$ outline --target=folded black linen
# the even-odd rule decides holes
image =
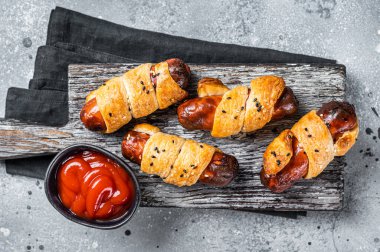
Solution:
[[[35,61],[34,75],[29,84],[29,89],[10,88],[7,97],[5,118],[10,118],[28,122],[33,122],[51,126],[60,126],[66,124],[68,117],[67,94],[68,64],[84,63],[151,62],[158,62],[173,57],[178,57],[189,63],[336,63],[333,60],[267,49],[217,43],[185,38],[149,31],[134,29],[89,16],[62,8],[58,7],[50,13],[46,46],[39,47]],[[39,178],[43,179],[48,164],[52,156],[39,157],[13,160],[6,160],[6,169],[8,173]],[[274,213],[278,215],[282,215],[293,218],[300,213]]]

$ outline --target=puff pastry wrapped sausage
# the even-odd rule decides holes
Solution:
[[[124,157],[136,163],[141,165],[141,171],[146,173],[160,176],[164,182],[178,186],[190,186],[194,184],[198,181],[205,184],[215,186],[224,186],[230,183],[237,174],[238,168],[238,163],[235,157],[224,153],[220,150],[212,146],[192,140],[173,135],[162,133],[158,128],[148,124],[139,124],[126,134],[122,142],[122,153]]]
[[[285,86],[285,82],[282,78],[275,76],[263,76],[251,81],[250,88],[241,85],[230,90],[220,80],[212,78],[205,78],[199,81],[198,86],[198,98],[189,100],[180,105],[177,110],[179,122],[186,128],[192,130],[196,129],[209,130],[213,137],[226,137],[237,134],[240,132],[252,132],[262,128],[271,120],[276,120],[295,113],[298,106],[298,102],[291,89]]]
[[[359,132],[358,122],[354,107],[350,104],[346,102],[341,102],[333,101],[323,105],[318,111],[313,110],[304,116],[290,129],[285,130],[276,138],[272,142],[267,148],[263,157],[263,167],[261,171],[261,180],[264,185],[274,192],[281,192],[289,188],[297,181],[303,178],[308,179],[314,178],[320,174],[336,156],[341,156],[345,155],[355,142]]]
[[[87,128],[91,130],[107,133],[112,133],[128,123],[133,118],[138,118],[146,116],[152,113],[158,109],[164,109],[177,102],[184,99],[188,94],[186,90],[190,76],[190,69],[182,60],[176,59],[170,59],[154,65],[149,63],[141,65],[125,73],[121,76],[113,78],[108,81],[96,90],[92,91],[86,98],[86,103],[81,112],[80,116],[82,121]]]

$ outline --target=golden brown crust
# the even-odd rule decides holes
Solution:
[[[158,104],[154,88],[150,78],[150,69],[153,64],[147,63],[139,66],[126,72],[122,77],[126,91],[127,91],[129,104],[130,105],[133,118],[138,118],[146,116],[152,113],[158,109]]]
[[[242,132],[251,132],[262,128],[271,120],[274,109],[275,104],[281,95],[285,87],[285,83],[283,79],[279,77],[275,76],[262,76],[251,81],[250,85],[251,89],[250,94],[246,103],[246,110],[243,128],[242,127]]]
[[[126,91],[122,84],[122,80],[120,76],[109,80],[104,84],[96,90],[90,93],[86,100],[89,100],[96,97],[97,104],[107,127],[106,133],[111,133],[116,131],[123,126],[129,122],[132,118],[129,108]]]
[[[214,137],[225,137],[237,134],[241,131],[243,125],[245,112],[245,105],[248,95],[248,88],[243,86],[238,86],[229,91],[225,93],[215,112],[213,128],[210,134]]]
[[[167,62],[162,62],[155,65],[155,73],[154,73],[157,77],[156,95],[159,109],[164,109],[177,102],[182,100],[188,96],[188,93],[179,86],[170,75],[168,64]]]
[[[178,156],[174,163],[173,168],[170,173],[168,177],[164,181],[167,183],[173,184],[179,186],[190,186],[196,183],[203,172],[209,164],[216,149],[212,146],[194,141],[195,140],[186,140],[181,149],[181,151]]]
[[[213,96],[220,96],[224,95],[228,90],[229,92],[229,88],[222,83],[219,79],[206,77],[207,78],[202,78],[198,83],[197,91],[198,95],[198,97]]]
[[[344,133],[343,134],[343,135],[338,138],[334,145],[335,152],[335,156],[344,156],[350,149],[355,143],[359,133],[359,126],[357,126],[352,130],[348,131]]]
[[[304,148],[309,160],[309,165],[308,172],[305,178],[308,179],[318,176],[327,166],[334,158],[334,145],[332,137],[329,130],[321,118],[317,115],[314,109],[304,116],[293,126],[291,130],[295,136],[298,140],[300,145]]]
[[[143,152],[141,166],[141,170],[146,173],[151,174],[158,175],[162,178],[166,178],[172,170],[171,167],[174,163],[178,156],[180,150],[185,141],[183,138],[173,135],[158,132],[149,138],[149,139],[145,145]]]
[[[286,129],[277,137],[270,143],[265,152],[263,156],[263,166],[265,174],[272,175],[276,174],[282,170],[289,162],[293,155],[293,148],[292,144],[293,140],[292,139],[294,135],[290,129]]]
[[[135,131],[148,134],[151,135],[156,134],[154,133],[160,132],[160,129],[157,127],[150,124],[144,123],[136,125],[135,125],[133,129]]]

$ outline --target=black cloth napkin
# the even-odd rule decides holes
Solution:
[[[21,121],[37,123],[52,126],[60,126],[66,124],[68,119],[67,91],[68,73],[68,65],[78,63],[157,62],[174,57],[178,57],[189,63],[337,63],[333,60],[266,49],[210,42],[186,38],[126,27],[69,10],[58,7],[50,13],[46,45],[39,48],[35,61],[34,75],[29,84],[29,89],[10,88],[7,93],[5,118],[17,119]],[[6,171],[10,174],[29,176],[43,179],[48,164],[53,156],[38,157],[13,160],[6,160]],[[297,212],[283,214],[278,212],[274,214],[290,217],[297,217]]]

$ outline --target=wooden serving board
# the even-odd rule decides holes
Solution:
[[[102,147],[122,157],[120,145],[123,135],[137,123],[147,122],[159,127],[165,132],[178,135],[217,146],[225,152],[233,155],[239,160],[240,168],[238,176],[227,188],[213,188],[200,184],[190,187],[179,188],[163,183],[160,178],[139,173],[139,166],[129,162],[136,172],[142,188],[142,199],[141,206],[154,207],[215,208],[227,209],[295,211],[314,210],[338,210],[342,207],[343,191],[343,176],[344,158],[336,158],[317,179],[299,181],[292,188],[281,194],[273,194],[261,185],[259,175],[262,164],[262,156],[268,144],[284,129],[289,128],[303,115],[312,109],[318,109],[322,104],[331,100],[343,100],[345,96],[345,67],[341,65],[275,64],[267,65],[218,64],[206,65],[191,65],[192,75],[190,98],[196,96],[196,82],[203,77],[218,77],[230,87],[240,84],[249,85],[250,80],[258,76],[267,75],[277,75],[283,77],[287,85],[292,88],[300,103],[299,111],[295,116],[269,124],[263,129],[251,134],[245,134],[223,139],[213,139],[207,131],[189,131],[182,128],[177,119],[175,106],[163,111],[159,111],[143,119],[135,120],[116,133],[109,135],[103,135],[86,130],[79,119],[79,114],[87,94],[98,87],[106,80],[118,75],[136,66],[136,64],[94,64],[90,65],[69,65],[69,123],[62,128],[25,124],[14,121],[0,121],[0,159],[20,158],[58,152],[63,148],[75,143],[87,143]]]

